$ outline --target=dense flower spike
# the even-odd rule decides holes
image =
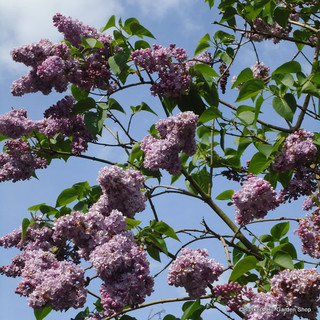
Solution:
[[[241,286],[241,285],[235,282],[230,282],[225,284],[215,286],[212,290],[215,296],[215,298],[219,298],[219,302],[220,301],[228,306],[229,308],[228,312],[234,311],[238,311],[240,307],[246,304],[251,300],[254,295],[253,289],[245,286]]]
[[[86,291],[83,287],[84,283],[84,271],[81,267],[77,266],[70,262],[56,260],[53,254],[39,250],[33,251],[26,251],[25,264],[21,274],[22,280],[16,289],[16,293],[29,298],[28,301],[30,306],[35,309],[41,309],[50,306],[55,310],[63,310],[70,307],[77,308],[82,307],[86,301]]]
[[[151,90],[154,95],[158,95],[164,97],[178,98],[188,91],[192,83],[192,79],[188,72],[187,55],[183,48],[177,48],[173,43],[168,48],[158,45],[154,45],[152,50],[148,48],[146,49],[141,49],[134,51],[131,55],[133,62],[138,66],[150,73],[158,72],[159,80],[152,85]],[[177,62],[175,63],[172,61],[174,58]]]
[[[41,169],[46,167],[46,160],[42,158],[34,156],[31,151],[30,147],[28,143],[22,139],[17,140],[12,140],[5,142],[6,153],[0,153],[0,181],[7,181],[11,180],[14,182],[21,180],[26,180],[31,178],[34,173],[36,169]]]
[[[220,87],[223,94],[225,94],[226,90],[226,86],[227,84],[228,78],[230,75],[229,69],[227,69],[227,67],[225,63],[222,63],[219,68],[219,71],[221,75],[220,82]]]
[[[0,116],[0,133],[14,139],[20,138],[23,135],[29,134],[38,128],[39,123],[27,118],[27,111],[22,108],[17,110],[13,110],[7,113]]]
[[[73,154],[79,155],[88,148],[88,142],[92,141],[93,137],[86,127],[85,125],[83,116],[79,114],[75,116],[72,112],[73,106],[75,102],[71,96],[67,96],[59,101],[54,105],[45,111],[44,118],[40,123],[38,130],[45,135],[50,138],[57,134],[61,134],[67,136],[67,137],[72,136],[72,150]]]
[[[274,210],[279,204],[279,200],[277,197],[276,191],[274,190],[269,182],[263,179],[250,174],[246,182],[245,180],[242,185],[242,189],[238,191],[234,194],[232,198],[236,207],[236,215],[235,219],[238,224],[243,225],[251,221],[255,218],[261,218],[265,217],[269,210]]]
[[[273,167],[275,171],[279,172],[283,172],[287,170],[296,169],[303,167],[311,163],[315,156],[317,149],[313,141],[313,133],[303,129],[299,129],[299,130],[289,135],[286,139],[283,148],[280,153],[275,159],[273,163]]]
[[[308,211],[312,209],[313,207],[318,206],[319,206],[320,200],[319,196],[319,192],[317,191],[312,194],[312,195],[305,198],[303,203],[302,208],[304,211]]]
[[[140,191],[143,187],[144,177],[139,171],[131,169],[123,170],[122,168],[115,166],[105,167],[101,169],[98,175],[98,181],[105,195],[104,198],[105,203],[103,206],[105,210],[108,205],[110,209],[116,209],[122,212],[126,216],[130,218],[134,217],[135,213],[143,211],[145,208],[146,197]]]
[[[165,120],[160,120],[155,124],[160,136],[160,140],[148,135],[141,141],[141,149],[145,152],[144,167],[151,170],[166,169],[169,173],[174,175],[179,173],[181,169],[181,162],[178,155],[182,151],[186,153],[189,156],[193,155],[196,151],[197,147],[195,139],[195,132],[199,117],[190,111],[180,113],[174,117],[170,117]]]
[[[271,69],[267,66],[265,66],[263,62],[256,62],[251,68],[251,69],[253,73],[253,77],[257,79],[264,79],[268,78],[270,70]]]
[[[306,219],[299,219],[299,226],[297,230],[295,230],[295,234],[299,236],[302,243],[302,252],[311,256],[315,258],[320,258],[320,208],[317,208],[312,214],[306,215]]]
[[[178,287],[184,287],[192,300],[198,298],[202,295],[205,294],[207,285],[216,281],[223,272],[223,266],[219,263],[212,259],[207,258],[208,254],[206,249],[198,249],[194,250],[187,248],[183,248],[181,251],[181,256],[176,259],[171,265],[168,274],[168,284]]]

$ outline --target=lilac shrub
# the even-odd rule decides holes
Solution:
[[[198,121],[198,116],[191,111],[186,112],[180,113],[174,117],[170,117],[167,119],[158,121],[155,126],[159,133],[161,139],[157,139],[149,135],[144,138],[141,143],[141,149],[145,152],[144,167],[151,170],[166,169],[169,173],[174,175],[179,173],[181,169],[181,162],[178,154],[182,151],[189,156],[193,155],[196,151],[197,147],[195,139],[195,132]]]
[[[274,209],[279,206],[280,200],[277,196],[276,192],[268,181],[250,174],[247,180],[242,183],[242,188],[233,195],[232,197],[234,204],[236,207],[236,214],[235,219],[238,224],[243,225],[248,223],[254,219],[257,218],[257,219],[265,217],[269,211]]]
[[[213,282],[218,280],[219,276],[223,273],[223,266],[213,259],[207,259],[208,254],[206,249],[199,249],[193,250],[188,248],[184,248],[181,250],[181,254],[171,265],[168,274],[168,284],[178,287],[184,287],[191,299],[195,299],[206,293],[206,288],[208,284],[212,284]]]

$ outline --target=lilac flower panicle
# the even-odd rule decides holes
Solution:
[[[27,118],[27,111],[22,108],[21,109],[13,110],[0,116],[0,133],[9,137],[10,138],[15,139],[19,138],[24,135],[28,135],[38,128],[38,122],[32,120]]]
[[[81,267],[77,266],[70,262],[56,260],[53,254],[40,250],[26,251],[25,266],[21,272],[22,280],[16,289],[16,293],[28,297],[29,306],[35,309],[41,309],[50,305],[55,310],[64,310],[71,307],[76,308],[82,307],[86,301],[86,291],[83,286],[84,282],[84,271]]]
[[[274,210],[279,204],[279,200],[277,197],[276,191],[274,190],[269,182],[263,179],[250,174],[248,177],[247,181],[244,181],[240,190],[235,193],[232,198],[236,207],[236,215],[235,219],[238,224],[243,225],[251,221],[255,218],[261,218],[265,217],[269,210]]]
[[[311,163],[315,156],[317,152],[317,148],[313,141],[313,133],[303,129],[299,129],[299,130],[289,135],[286,139],[283,148],[280,153],[275,159],[273,163],[273,167],[275,171],[279,172],[283,172],[288,170],[295,169],[306,166]]]
[[[318,205],[316,204],[320,202],[319,193],[318,191],[315,191],[313,194],[305,198],[303,203],[302,208],[304,211],[308,211],[312,209],[314,207]]]
[[[181,250],[181,254],[171,265],[168,274],[168,284],[178,287],[184,287],[192,300],[198,298],[206,292],[207,284],[216,281],[223,272],[223,266],[219,263],[212,259],[207,258],[208,255],[207,250],[203,249],[204,250],[199,249],[193,250],[188,248],[184,248]]]
[[[298,235],[302,243],[302,252],[314,258],[320,258],[320,216],[319,211],[320,213],[320,208],[317,208],[311,215],[307,215],[305,219],[299,219],[299,225],[297,230],[295,230],[295,234]]]
[[[139,171],[131,169],[123,170],[122,168],[115,166],[105,167],[101,169],[98,175],[98,181],[102,189],[105,196],[104,201],[107,200],[108,206],[112,209],[116,209],[129,218],[134,218],[135,213],[143,211],[145,208],[146,197],[140,191],[143,187],[144,177]],[[104,206],[106,209],[106,202]]]
[[[150,170],[166,169],[169,173],[174,175],[179,173],[181,169],[181,162],[178,154],[182,151],[191,156],[197,151],[197,145],[195,139],[195,132],[199,117],[190,111],[186,112],[183,112],[174,117],[170,117],[167,119],[158,121],[155,126],[159,133],[161,139],[157,139],[149,135],[144,138],[141,143],[141,149],[145,152],[144,167]]]
[[[7,181],[11,180],[14,182],[21,180],[26,180],[31,178],[34,173],[36,169],[41,169],[46,167],[46,160],[43,158],[37,157],[32,154],[30,147],[28,143],[22,139],[17,140],[10,140],[5,142],[6,153],[0,153],[0,181]]]
[[[268,78],[270,70],[271,69],[267,66],[265,66],[263,62],[256,62],[251,68],[251,69],[253,73],[253,77],[257,79],[264,79]]]

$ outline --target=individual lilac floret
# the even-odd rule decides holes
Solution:
[[[312,195],[305,198],[303,203],[302,208],[304,211],[308,211],[312,209],[313,207],[318,206],[318,205],[320,202],[319,192],[317,191],[315,191]]]
[[[297,316],[310,319],[316,319],[318,311],[320,290],[320,275],[316,269],[297,269],[293,270],[283,270],[274,276],[271,281],[271,290],[272,294],[276,295],[285,307],[292,308]]]
[[[206,293],[207,284],[216,281],[223,272],[223,266],[213,259],[207,259],[208,254],[206,249],[198,249],[194,250],[187,248],[183,248],[181,251],[181,256],[179,257],[171,264],[168,275],[168,284],[178,287],[184,287],[191,299],[195,299]]]
[[[144,177],[139,171],[131,169],[125,170],[117,166],[112,166],[110,167],[105,167],[101,169],[98,175],[98,181],[104,193],[107,197],[108,204],[111,209],[116,209],[122,212],[126,216],[130,218],[134,217],[135,213],[143,211],[145,208],[146,197],[140,191],[143,187]]]
[[[28,143],[22,139],[17,140],[12,140],[5,142],[6,153],[0,153],[0,182],[12,180],[14,182],[21,180],[26,180],[31,178],[34,173],[36,169],[41,169],[46,167],[46,160],[43,158],[37,157],[32,154],[30,147]]]
[[[197,145],[195,139],[195,132],[198,120],[198,116],[190,111],[180,113],[176,116],[163,120],[158,121],[155,126],[159,133],[161,139],[157,139],[149,135],[144,138],[141,143],[141,149],[145,152],[144,167],[150,170],[166,169],[170,174],[174,175],[179,173],[181,169],[181,162],[179,158],[179,154],[182,150],[189,156],[193,155],[197,149]]]
[[[299,130],[289,135],[286,139],[283,148],[280,153],[275,159],[273,163],[273,167],[275,171],[279,172],[283,172],[288,170],[300,168],[305,166],[311,163],[315,156],[317,152],[317,148],[313,141],[313,133],[303,129],[299,129]]]
[[[306,215],[306,219],[299,219],[299,226],[297,230],[295,230],[295,234],[299,236],[302,243],[302,252],[311,256],[315,258],[320,258],[320,216],[319,214],[320,208],[318,208],[310,215]]]
[[[55,310],[64,310],[71,307],[76,308],[82,307],[86,301],[86,291],[83,286],[84,284],[84,270],[80,267],[75,265],[71,262],[63,261],[58,261],[53,254],[39,250],[25,252],[28,257],[25,262],[25,266],[21,273],[22,279],[15,292],[20,295],[28,297],[28,301],[30,306],[35,309],[41,309],[50,306]]]
[[[235,219],[238,224],[242,225],[246,224],[251,221],[255,218],[261,218],[265,217],[269,210],[274,210],[279,204],[276,191],[274,190],[269,182],[263,179],[250,174],[248,176],[248,180],[243,182],[241,189],[235,193],[232,198],[236,207],[236,215]]]
[[[38,122],[32,120],[27,117],[27,111],[22,108],[21,109],[13,110],[7,113],[0,116],[0,133],[9,137],[10,138],[15,139],[19,138],[23,135],[27,135],[29,134],[38,128]]]
[[[246,286],[242,286],[235,282],[230,282],[225,284],[215,286],[212,290],[215,296],[215,298],[219,298],[219,302],[220,301],[228,306],[229,308],[228,312],[234,311],[238,311],[240,307],[246,304],[251,300],[254,295],[253,289]]]
[[[270,69],[267,65],[266,67],[263,62],[256,62],[251,68],[251,69],[253,73],[253,77],[257,79],[266,79],[269,75]]]

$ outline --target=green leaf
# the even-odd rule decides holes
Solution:
[[[217,109],[219,108],[214,107],[210,107],[203,112],[199,118],[198,122],[203,124],[207,122],[218,118],[221,117],[221,112]]]
[[[252,79],[253,79],[253,73],[251,69],[249,68],[245,68],[245,69],[241,71],[239,75],[237,77],[236,81],[233,83],[232,88],[236,88],[235,87]]]
[[[230,276],[229,281],[235,281],[245,273],[255,268],[258,261],[254,256],[249,256],[245,257],[236,264]]]
[[[296,106],[297,106],[294,96],[292,94],[288,93],[283,98],[275,97],[272,102],[273,107],[276,112],[282,117],[286,120],[292,122],[294,114],[296,110]]]
[[[143,101],[140,105],[133,107],[135,106],[131,106],[131,108],[134,114],[135,113],[142,111],[145,111],[155,114],[157,117],[158,115],[144,102]]]
[[[227,190],[223,192],[218,195],[215,199],[218,200],[228,200],[232,199],[233,193],[234,195],[234,190]]]
[[[233,263],[234,265],[241,259],[244,254],[244,252],[240,250],[235,247],[233,249],[233,254],[232,252],[233,257],[232,257],[233,259]],[[247,249],[245,245],[240,241],[239,241],[235,244],[238,246],[244,249]]]
[[[272,229],[270,231],[272,235],[276,240],[280,240],[283,236],[285,236],[289,230],[290,226],[290,223],[288,222],[281,222],[283,223],[279,223],[272,227]]]
[[[272,160],[270,160],[268,161],[264,154],[260,152],[259,152],[255,154],[250,161],[249,168],[248,168],[249,173],[257,174],[261,173],[264,169],[268,167]]]
[[[195,50],[195,53],[193,54],[197,55],[209,48],[210,48],[210,46],[209,42],[202,42],[198,44]]]
[[[78,101],[80,101],[87,98],[89,94],[89,92],[87,91],[82,90],[78,88],[75,84],[72,84],[71,87],[71,92],[73,97]]]
[[[116,110],[121,112],[125,114],[126,114],[125,110],[122,107],[114,98],[109,98],[108,101],[108,109],[111,110]]]
[[[160,250],[156,247],[152,245],[147,245],[146,248],[147,251],[150,256],[151,257],[155,260],[161,262],[160,254]]]
[[[165,242],[161,237],[153,235],[149,234],[151,235],[148,235],[148,239],[158,248],[164,253],[167,255],[168,255],[168,252],[167,247]]]
[[[115,75],[119,76],[124,69],[127,68],[127,62],[130,55],[130,51],[128,50],[124,50],[126,51],[116,53],[115,55],[111,56],[108,60],[109,65],[111,69],[114,73]]]
[[[278,67],[272,74],[272,75],[279,74],[294,73],[301,72],[301,66],[299,62],[295,61],[290,61],[288,62],[287,62]]]
[[[54,215],[58,213],[59,211],[55,208],[54,207],[43,204],[44,205],[41,205],[39,209],[40,209],[40,212],[47,215],[47,216],[52,215]]]
[[[292,243],[291,243],[287,242],[289,243],[280,244],[280,245],[273,248],[271,252],[272,255],[274,256],[278,251],[282,251],[287,253],[293,258],[291,259],[296,259],[297,257],[297,253],[295,248]]]
[[[134,46],[135,48],[135,50],[150,48],[151,48],[150,44],[147,42],[143,40],[140,40],[136,41]]]
[[[206,308],[200,304],[200,300],[198,298],[196,301],[192,302],[193,301],[183,304],[188,306],[184,311],[183,316],[182,314],[181,320],[192,319],[194,318],[192,316],[196,313],[194,312],[200,311],[200,316],[201,312]]]
[[[176,240],[180,241],[176,233],[173,228],[169,226],[169,225],[162,221],[158,221],[160,222],[157,222],[153,228],[154,228],[154,230],[160,233],[170,237]]]
[[[39,204],[32,206],[27,209],[30,211],[38,211],[42,205],[45,205],[45,203],[40,203],[42,204]]]
[[[137,319],[128,315],[124,315],[119,319],[122,320],[137,320]]]
[[[235,40],[235,36],[225,32],[221,30],[220,30],[216,32],[214,36],[215,39],[219,39],[224,43],[226,44],[231,43]]]
[[[82,40],[82,44],[83,44],[85,48],[104,48],[104,46],[101,42],[94,38],[83,38]]]
[[[100,135],[103,127],[104,121],[105,120],[107,116],[107,111],[102,108],[98,108],[97,112],[86,112],[84,118],[85,124],[87,128],[93,136]]]
[[[288,24],[288,20],[291,12],[291,10],[286,7],[277,7],[274,11],[274,17],[276,21],[281,27],[286,28]]]
[[[170,314],[166,315],[163,319],[164,320],[181,320],[177,318],[173,315],[171,314]]]
[[[58,197],[56,203],[56,207],[61,207],[68,204],[72,202],[78,198],[78,191],[74,188],[68,188],[64,190],[63,190]]]
[[[272,236],[268,234],[265,234],[260,236],[260,241],[263,242],[268,242],[273,241],[273,237]]]
[[[270,156],[274,149],[274,146],[269,144],[265,144],[261,143],[263,144],[256,145],[257,149],[267,158]]]
[[[36,318],[36,320],[43,320],[52,310],[52,308],[50,307],[46,307],[42,309],[34,309],[34,314]]]
[[[178,106],[179,110],[183,112],[186,111],[193,111],[195,114],[200,115],[206,110],[205,105],[199,94],[196,90],[191,89],[188,94],[186,94],[181,97],[178,102]]]
[[[130,30],[132,35],[135,35],[142,38],[145,36],[151,38],[155,39],[154,35],[148,30],[139,23],[135,23],[135,22],[130,24]]]
[[[90,97],[88,98],[86,98],[79,101],[73,106],[72,110],[72,114],[80,114],[85,112],[96,107],[96,103],[94,99]]]
[[[209,6],[210,10],[214,5],[214,0],[205,0],[205,2],[207,2]]]
[[[278,265],[286,269],[288,269],[293,270],[294,268],[293,262],[291,256],[287,252],[281,251],[277,251],[274,256],[273,259],[274,262]]]
[[[126,229],[128,230],[132,229],[136,227],[140,224],[141,224],[142,221],[137,220],[126,217],[125,219],[127,224],[127,225]]]
[[[115,19],[115,15],[112,15],[109,19],[106,25],[101,29],[100,30],[101,33],[109,29],[110,28],[111,28],[116,26]]]
[[[219,76],[215,70],[211,67],[209,65],[205,64],[197,63],[199,64],[195,64],[193,67],[197,72],[201,73],[205,80],[207,81],[208,85],[211,85],[213,82],[213,78],[215,77],[219,77]]]
[[[252,80],[248,80],[241,88],[237,99],[236,102],[240,102],[248,99],[255,96],[264,89],[264,84],[263,80],[259,79],[250,79]]]
[[[22,229],[21,240],[24,241],[26,234],[28,228],[31,223],[29,219],[28,218],[24,218],[22,222]]]

